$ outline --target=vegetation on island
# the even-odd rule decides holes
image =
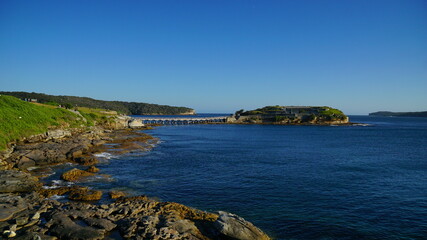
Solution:
[[[340,110],[334,108],[328,107],[323,107],[327,109],[325,110],[320,112],[319,115],[320,117],[325,119],[326,120],[334,120],[338,119],[339,120],[343,120],[347,118],[347,116]]]
[[[37,102],[56,106],[60,105],[69,108],[82,107],[113,110],[126,115],[152,115],[156,114],[163,115],[174,115],[185,114],[194,111],[193,109],[185,107],[179,107],[135,102],[113,101],[108,101],[98,100],[86,97],[68,96],[61,96],[49,95],[41,93],[17,92],[0,92],[3,95],[10,95],[22,99],[37,99]]]
[[[281,106],[278,105],[274,106],[268,106],[248,111],[240,110],[235,113],[238,122],[267,123],[291,124],[308,123],[340,122],[347,122],[348,120],[347,116],[340,110],[326,106],[318,107],[308,106]]]
[[[377,112],[369,113],[369,116],[381,116],[398,117],[427,117],[427,111],[415,112],[396,112],[384,111],[381,111]]]
[[[4,150],[9,142],[17,140],[33,135],[44,133],[51,129],[62,128],[79,128],[109,123],[113,120],[111,112],[107,112],[101,109],[78,108],[74,111],[54,106],[36,103],[30,103],[11,96],[0,95],[0,150]]]

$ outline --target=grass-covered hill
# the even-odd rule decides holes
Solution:
[[[241,121],[259,121],[263,123],[316,123],[337,122],[344,123],[348,122],[347,116],[341,111],[337,109],[326,106],[281,106],[278,105],[274,106],[268,106],[248,111],[241,110],[236,112],[235,115]]]
[[[44,133],[50,129],[61,128],[78,128],[95,125],[95,123],[108,123],[111,119],[108,114],[103,113],[103,111],[98,109],[78,108],[78,113],[69,110],[48,105],[39,104],[26,102],[12,96],[0,95],[0,151],[5,149],[8,143],[12,141],[21,139],[32,135]]]
[[[116,111],[120,113],[131,115],[147,115],[154,114],[175,115],[184,114],[193,111],[193,109],[185,107],[177,107],[165,105],[161,105],[144,103],[132,102],[112,101],[108,101],[98,100],[86,97],[68,96],[61,96],[49,95],[41,93],[17,92],[0,92],[0,94],[13,96],[22,99],[28,98],[32,99],[36,99],[40,103],[55,105],[60,105],[72,107],[85,107],[92,108],[107,109]]]
[[[337,109],[325,106],[321,107],[309,107],[287,106],[280,106],[268,106],[248,111],[241,111],[239,114],[243,116],[254,115],[286,115],[293,114],[306,115],[313,114],[322,117],[329,118],[344,119],[346,116],[342,111]]]

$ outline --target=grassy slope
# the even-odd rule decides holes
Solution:
[[[347,116],[340,110],[328,107],[329,109],[326,111],[320,112],[321,116],[325,117],[330,120],[344,120]]]
[[[49,95],[40,93],[18,92],[1,92],[0,90],[0,94],[8,95],[16,97],[21,99],[28,98],[32,98],[36,99],[41,103],[50,103],[54,105],[69,105],[73,107],[81,107],[96,108],[109,109],[114,110],[120,113],[137,115],[144,114],[178,114],[186,112],[192,110],[191,108],[152,104],[144,103],[130,102],[112,101],[108,101],[98,100],[86,97],[66,96],[61,96]]]
[[[28,103],[11,96],[0,95],[0,150],[4,150],[9,142],[29,136],[46,132],[49,129],[63,127],[63,128],[89,126],[93,125],[97,122],[110,120],[99,110],[86,109],[79,109],[83,116],[88,119],[86,123],[77,115],[65,109],[39,104]]]
[[[101,125],[110,123],[112,122],[114,118],[109,117],[109,116],[118,114],[115,112],[107,111],[104,109],[99,109],[83,107],[78,107],[77,109],[83,117],[87,120],[86,125],[91,126],[101,124]]]

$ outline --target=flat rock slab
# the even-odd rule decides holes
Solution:
[[[51,234],[60,238],[60,239],[81,240],[91,240],[104,239],[104,235],[105,231],[94,229],[96,228],[81,226],[72,221],[69,217],[60,213],[56,213],[58,214],[53,215],[51,220],[49,224],[51,225]]]
[[[5,193],[26,192],[30,192],[35,190],[41,186],[41,185],[36,177],[34,177],[27,173],[15,170],[0,170],[0,193]]]
[[[8,194],[0,194],[0,222],[6,221],[12,218],[15,214],[27,209],[27,205],[25,201],[19,196]]]

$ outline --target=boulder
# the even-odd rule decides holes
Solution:
[[[120,129],[127,128],[129,127],[129,123],[130,117],[128,116],[117,116],[115,119],[114,123],[113,121],[113,125],[112,127],[116,129]]]
[[[237,215],[221,211],[219,213],[219,218],[214,223],[214,227],[223,235],[227,238],[243,240],[269,240],[270,238],[264,233],[259,229],[253,225],[253,224],[238,216]]]
[[[76,147],[72,149],[66,154],[67,158],[71,159],[75,159],[81,157],[83,153],[84,149],[84,147],[83,146],[80,146]]]
[[[133,119],[129,121],[128,124],[129,128],[140,128],[145,126],[142,122],[141,120]]]
[[[92,173],[96,173],[100,171],[97,167],[93,166],[91,166],[85,171]]]
[[[43,151],[38,149],[35,149],[31,151],[24,157],[26,157],[35,161],[35,162],[44,160],[46,158]]]
[[[65,180],[66,181],[76,181],[83,177],[93,176],[95,174],[90,172],[89,172],[75,168],[72,169],[66,172],[61,175],[61,179]]]
[[[93,201],[100,200],[102,196],[102,191],[94,190],[89,190],[88,188],[84,187],[80,188],[73,188],[69,194],[68,198],[72,200],[83,201]]]
[[[74,159],[76,162],[80,164],[85,166],[97,164],[99,162],[97,158],[93,156],[85,156],[81,157]]]
[[[58,129],[54,130],[49,130],[46,135],[47,135],[47,140],[52,139],[60,139],[69,136],[71,136],[71,132],[66,130]]]
[[[127,195],[123,192],[119,191],[114,191],[114,190],[110,192],[109,191],[109,195],[111,199],[116,199],[121,197],[125,197]]]

